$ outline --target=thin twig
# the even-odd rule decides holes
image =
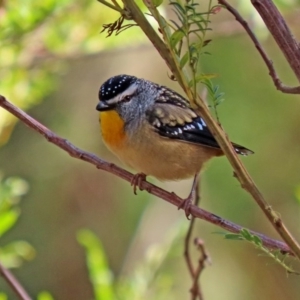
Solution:
[[[193,267],[192,260],[190,254],[190,243],[193,229],[195,221],[195,217],[193,216],[191,219],[187,233],[185,237],[184,250],[184,255],[188,268],[190,274],[192,278],[194,278],[195,272]]]
[[[191,295],[191,299],[194,300],[198,299],[203,300],[204,299],[199,280],[201,274],[205,266],[205,261],[209,260],[209,256],[208,256],[204,246],[204,242],[199,238],[195,238],[194,243],[200,251],[200,257],[198,261],[197,269],[193,267],[190,248],[192,234],[196,218],[193,216],[191,220],[190,225],[185,238],[184,249],[184,254],[185,258],[188,268],[190,274],[192,278],[192,286],[190,289]],[[195,201],[195,206],[198,206],[200,202],[200,181],[199,179],[195,188],[196,192]]]
[[[189,272],[192,278],[193,282],[192,288],[190,289],[191,293],[192,299],[196,299],[197,295],[199,295],[200,300],[202,300],[202,295],[200,287],[200,285],[197,280],[195,284],[195,270],[193,266],[191,255],[190,248],[192,233],[193,231],[196,218],[193,215],[185,238],[184,247],[184,255]],[[200,180],[196,183],[195,192],[196,190],[195,202],[195,206],[198,206],[200,201],[200,194],[199,192]]]
[[[210,264],[211,264],[211,260],[206,250],[203,240],[196,238],[194,241],[194,243],[197,247],[200,252],[200,257],[198,261],[198,266],[195,272],[193,284],[191,291],[193,296],[192,300],[196,300],[197,296],[199,296],[199,300],[204,300],[203,295],[201,289],[200,291],[198,286],[199,282],[199,279],[205,267],[206,262]]]
[[[30,300],[32,299],[25,290],[24,288],[18,281],[11,272],[7,269],[0,263],[0,273],[1,275],[15,293],[18,297],[21,300]]]
[[[244,28],[253,42],[265,63],[269,71],[269,75],[270,75],[276,88],[281,91],[285,93],[294,94],[299,94],[300,92],[300,86],[294,87],[285,86],[279,78],[273,65],[273,64],[272,60],[268,58],[268,56],[262,47],[260,43],[253,32],[250,28],[248,24],[234,7],[233,7],[225,0],[219,0],[218,2],[222,5],[226,7],[226,8],[236,19]]]
[[[195,271],[194,276],[194,281],[191,290],[191,292],[194,298],[191,300],[196,300],[197,296],[199,297],[199,300],[203,300],[204,299],[199,279],[200,274],[198,275],[199,272],[198,267]],[[201,200],[200,194],[200,186],[201,174],[199,174],[199,179],[196,188],[196,199],[195,204],[198,208]],[[198,238],[194,239],[197,240],[198,240]]]
[[[122,0],[127,10],[130,11],[132,18],[138,25],[142,29],[144,33],[154,46],[161,56],[165,61],[172,73],[177,79],[177,80],[182,87],[184,87],[180,73],[178,71],[178,67],[175,61],[170,55],[170,51],[167,47],[164,42],[157,33],[152,26],[151,26],[146,18],[139,8],[134,0]],[[147,2],[145,0],[145,5]]]
[[[106,6],[112,9],[121,13],[121,15],[123,14],[124,10],[119,6],[112,5],[112,4],[104,0],[97,0],[97,1]]]
[[[294,73],[300,83],[300,49],[299,42],[295,39],[286,23],[284,19],[275,5],[272,0],[251,0],[253,5],[260,15],[272,36],[282,52]]]
[[[109,163],[99,158],[93,154],[80,149],[65,139],[60,137],[43,125],[20,109],[15,106],[0,95],[0,106],[2,107],[19,119],[29,127],[45,137],[49,141],[65,151],[72,157],[91,163],[99,169],[106,171],[123,179],[130,183],[134,175],[131,173],[119,167],[112,163]],[[191,205],[190,212],[192,216],[202,219],[231,232],[235,233],[239,233],[244,227],[238,225],[200,208],[194,205]],[[146,181],[142,181],[141,188],[158,197],[178,207],[183,200],[173,193],[168,192]],[[252,234],[258,236],[262,241],[264,245],[270,249],[278,249],[284,254],[294,255],[293,252],[288,245],[283,242],[270,238],[260,233],[249,230]]]

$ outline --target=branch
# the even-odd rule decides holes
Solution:
[[[199,297],[199,300],[203,300],[203,296],[201,292],[198,287],[198,281],[202,272],[203,271],[205,267],[205,263],[211,264],[211,260],[210,257],[207,252],[203,241],[201,239],[197,238],[194,241],[194,243],[197,247],[200,252],[200,256],[201,255],[198,262],[198,266],[195,272],[193,285],[191,290],[193,298],[192,299],[192,300],[196,300],[198,294]]]
[[[264,50],[253,32],[250,28],[248,24],[242,17],[235,8],[230,5],[226,0],[219,0],[218,2],[222,5],[226,7],[226,8],[236,19],[244,28],[253,42],[258,51],[265,63],[269,71],[269,75],[270,75],[276,88],[281,91],[285,93],[294,94],[300,94],[300,86],[294,87],[290,87],[283,84],[279,78],[273,65],[273,64],[272,60],[268,58],[268,56]],[[281,18],[283,21],[282,17]]]
[[[115,5],[112,5],[111,3],[104,0],[97,0],[97,1],[110,8],[116,11],[120,12],[121,16],[122,15],[124,14],[124,11],[116,2]]]
[[[281,50],[294,73],[300,83],[300,48],[299,44],[295,39],[291,33],[284,19],[274,4],[272,0],[251,0],[253,5],[260,15],[265,23],[265,24],[273,37]]]
[[[12,289],[18,297],[21,300],[30,300],[32,299],[27,293],[23,287],[8,269],[6,269],[0,262],[0,274]]]
[[[202,117],[232,166],[236,177],[239,181],[242,187],[252,196],[274,228],[291,249],[300,261],[300,246],[297,241],[288,230],[278,213],[276,213],[264,198],[251,177],[240,160],[226,134],[223,130],[212,117],[209,110],[203,100],[198,96],[199,100],[196,107],[197,111]],[[177,64],[172,57],[173,53],[159,37],[161,45],[165,51],[162,52],[158,45],[153,42],[158,36],[133,0],[122,0],[127,9],[131,12],[132,19],[138,24],[159,52],[164,60],[165,60],[181,86],[185,91],[192,106],[195,107],[195,100],[186,80]],[[150,3],[145,0],[145,3],[151,11],[153,16],[159,24],[164,23],[157,9]],[[159,30],[163,33],[166,29],[166,26],[160,26]],[[163,37],[166,37],[165,32]],[[173,61],[172,67],[171,69],[171,64]]]
[[[163,41],[158,35],[151,25],[150,27],[148,21],[137,5],[133,0],[131,1],[122,0],[124,4],[124,6],[131,16],[132,20],[134,20],[143,31],[148,38],[160,54],[173,74],[176,74],[177,79],[182,87],[183,83],[178,72],[176,64],[171,57],[170,52]]]
[[[112,163],[109,163],[97,157],[93,154],[80,149],[65,139],[60,137],[53,132],[20,109],[9,102],[4,97],[0,95],[0,106],[2,107],[19,119],[29,127],[45,137],[50,142],[67,152],[70,156],[87,162],[94,165],[99,169],[106,171],[123,179],[130,183],[134,175]],[[206,221],[234,233],[239,233],[244,227],[238,225],[202,209],[192,204],[190,211],[192,216]],[[141,188],[149,193],[158,197],[178,207],[183,200],[173,193],[168,192],[146,181],[142,181]],[[257,235],[262,241],[265,246],[270,249],[279,249],[284,254],[294,255],[293,252],[288,245],[280,241],[272,239],[262,234],[249,230],[253,235]]]
[[[195,221],[195,217],[192,217],[187,233],[185,238],[184,247],[184,255],[189,272],[192,278],[192,287],[190,290],[192,298],[192,300],[197,298],[199,295],[199,299],[202,300],[203,298],[200,286],[200,284],[198,281],[199,276],[196,276],[197,273],[193,266],[190,250],[190,246],[192,234],[194,227]],[[198,206],[200,201],[200,193],[199,191],[200,181],[199,179],[195,187],[196,193],[195,206]]]

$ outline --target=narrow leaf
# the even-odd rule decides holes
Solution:
[[[232,240],[243,240],[243,237],[241,235],[237,234],[225,234],[225,239]]]
[[[181,29],[182,28],[178,25],[180,24],[176,24],[178,23],[172,20],[170,20],[175,26],[177,29]]]
[[[33,259],[35,257],[36,253],[35,249],[34,249],[28,242],[20,240],[18,241],[14,241],[1,247],[0,256],[1,262],[8,268],[15,268],[20,267],[23,263],[25,261],[29,261]]]
[[[253,236],[253,240],[256,245],[258,246],[262,246],[262,240],[257,236]]]
[[[173,10],[180,22],[180,23],[184,24],[185,22],[185,17],[181,15],[178,11],[174,10]]]
[[[18,209],[13,209],[2,213],[1,212],[0,225],[0,237],[12,227],[16,222],[20,214]]]
[[[108,266],[107,259],[103,247],[101,243],[95,235],[95,234],[88,230],[83,229],[78,232],[77,237],[78,242],[85,248],[86,254],[87,265],[89,270],[90,279],[92,283],[94,290],[95,295],[95,299],[100,300],[115,299],[113,288],[112,274]]]
[[[249,241],[253,241],[252,236],[248,230],[244,229],[243,228],[240,232],[241,234],[244,238],[245,239]]]
[[[185,35],[183,31],[180,29],[178,30],[177,30],[171,35],[170,40],[170,45],[173,50],[179,42],[183,39]]]
[[[155,7],[159,7],[163,2],[163,0],[152,0],[152,2],[154,6]]]
[[[185,15],[185,10],[179,3],[175,2],[169,2],[171,3],[169,4],[174,6],[174,10],[175,8],[181,15]]]
[[[185,66],[188,61],[189,57],[189,53],[187,51],[183,56],[180,61],[180,67],[181,69]]]

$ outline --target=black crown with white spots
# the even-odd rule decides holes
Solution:
[[[113,77],[112,77],[102,84],[99,91],[99,100],[104,101],[108,100],[123,92],[133,83],[137,80],[137,78],[133,76],[125,75],[118,75]]]

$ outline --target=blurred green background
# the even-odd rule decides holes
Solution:
[[[183,257],[183,239],[189,224],[182,211],[144,192],[135,197],[129,184],[88,164],[72,158],[20,122],[14,127],[14,120],[0,108],[1,131],[0,167],[4,178],[17,176],[25,180],[29,188],[20,205],[22,214],[13,229],[0,238],[0,247],[20,239],[29,242],[35,249],[35,258],[13,271],[34,299],[42,289],[49,291],[55,299],[94,299],[94,294],[89,279],[84,250],[77,240],[78,231],[82,228],[92,229],[101,242],[116,283],[120,299],[189,299],[190,278]],[[104,146],[99,133],[98,114],[95,109],[99,86],[110,76],[123,73],[145,78],[168,86],[180,92],[178,85],[170,80],[165,64],[138,28],[133,28],[117,36],[107,37],[100,33],[102,24],[114,21],[118,16],[95,1],[82,1],[78,2],[47,0],[34,9],[35,1],[0,3],[2,47],[0,51],[0,93],[22,108],[27,109],[32,116],[58,134],[83,149],[94,153],[108,161],[121,164]],[[300,198],[300,117],[300,95],[285,95],[276,90],[261,59],[250,40],[227,11],[223,10],[213,18],[213,31],[208,38],[214,39],[207,49],[212,55],[203,57],[202,72],[219,74],[214,81],[225,94],[226,101],[218,109],[222,124],[232,140],[252,149],[256,154],[242,159],[254,180],[271,205],[281,216],[296,238],[300,236],[299,204]],[[212,260],[212,266],[207,267],[200,278],[205,299],[249,300],[254,299],[300,299],[299,277],[290,275],[247,243],[224,240],[220,235],[214,233],[220,229],[198,219],[195,235],[203,239]],[[225,158],[216,158],[209,164],[202,176],[201,207],[241,225],[278,239],[278,237],[252,199],[242,190]],[[297,85],[294,77],[272,39],[267,33],[250,5],[238,6],[250,21],[284,82],[290,85]],[[289,5],[278,2],[297,38],[300,33],[295,21],[300,12],[299,1],[289,1]],[[165,184],[149,178],[155,184],[184,197],[189,193],[191,180]],[[0,290],[14,300],[15,297],[1,278]],[[196,250],[194,260],[199,259]]]

